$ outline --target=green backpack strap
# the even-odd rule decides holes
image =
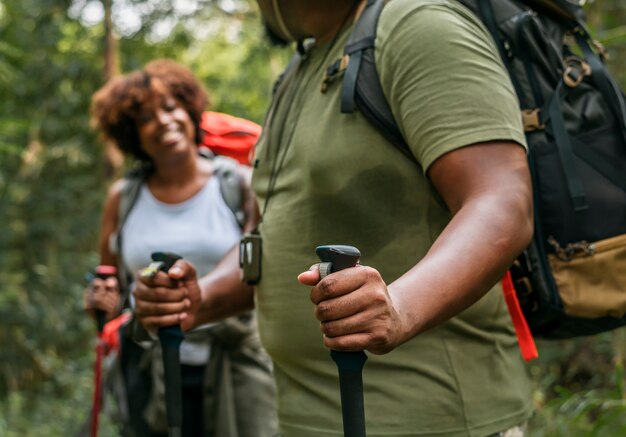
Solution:
[[[331,79],[343,71],[341,105],[341,113],[353,113],[357,108],[369,122],[395,147],[410,160],[418,165],[417,160],[411,151],[392,113],[391,109],[382,89],[375,61],[375,43],[378,21],[386,2],[385,0],[368,0],[366,6],[355,24],[344,49],[344,56],[328,67],[326,73],[326,77]]]
[[[220,155],[210,155],[211,151],[205,151],[203,148],[199,153],[199,155],[212,160],[215,174],[218,178],[220,185],[220,192],[226,204],[233,214],[241,229],[246,222],[246,215],[243,206],[244,201],[242,176],[239,171],[240,164],[235,159]]]
[[[120,196],[120,202],[118,210],[118,225],[116,231],[112,233],[109,239],[109,248],[112,253],[117,255],[118,263],[118,278],[121,291],[125,300],[129,297],[129,288],[132,281],[132,274],[128,272],[123,261],[121,253],[122,241],[122,229],[139,195],[141,186],[146,176],[146,171],[142,168],[136,168],[125,175],[123,179],[123,185]]]

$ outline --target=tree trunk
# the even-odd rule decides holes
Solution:
[[[112,18],[112,0],[102,0],[105,12],[104,19],[105,34],[104,39],[104,77],[106,83],[118,73],[118,58],[117,43],[114,34]],[[105,166],[104,171],[106,180],[112,180],[118,175],[123,165],[124,157],[115,144],[107,140],[105,146],[104,156],[105,160]]]

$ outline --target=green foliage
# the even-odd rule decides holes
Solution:
[[[234,40],[228,36],[228,23],[222,24],[221,32],[216,36],[197,43],[197,51],[207,54],[203,57],[188,57],[185,63],[191,66],[196,74],[203,79],[211,95],[215,109],[220,111],[238,115],[242,115],[261,124],[271,92],[271,85],[286,63],[289,53],[277,53],[262,40],[262,32],[259,20],[250,22],[242,23],[240,36]]]
[[[105,178],[102,146],[88,126],[90,96],[104,83],[103,24],[90,22],[84,12],[98,0],[0,0],[0,217],[0,422],[0,437],[74,434],[88,417],[92,388],[92,368],[95,330],[92,321],[83,315],[81,299],[85,273],[98,262],[96,247],[101,205],[109,181]],[[272,83],[285,64],[290,53],[267,46],[254,0],[197,0],[180,9],[183,3],[160,0],[114,0],[114,18],[117,24],[120,71],[135,70],[154,58],[170,57],[192,68],[211,94],[214,109],[262,122],[269,99]],[[536,384],[536,398],[539,411],[532,424],[535,436],[626,435],[621,367],[613,365],[614,345],[598,339],[590,345],[578,342],[541,346],[543,359],[531,368]],[[588,10],[591,27],[612,54],[611,67],[626,87],[626,29],[626,6],[622,0],[594,0]],[[103,417],[102,436],[116,436],[115,427]],[[138,26],[120,25],[123,15],[134,15]]]
[[[0,199],[1,245],[0,271],[3,287],[0,297],[0,318],[4,325],[0,333],[0,393],[33,388],[46,381],[53,381],[69,360],[81,358],[88,338],[84,329],[76,329],[85,324],[80,305],[82,274],[95,259],[90,254],[96,234],[100,205],[94,199],[101,197],[103,182],[98,176],[99,157],[93,136],[88,130],[87,113],[91,84],[101,76],[93,69],[95,44],[90,31],[66,20],[64,2],[47,1],[45,7],[26,1],[5,4],[0,36],[6,47],[11,47],[6,58],[11,76],[2,86],[3,105],[0,110]],[[60,394],[63,385],[57,385]]]
[[[624,64],[626,57],[626,6],[622,0],[589,0],[586,8],[587,20],[592,30],[595,37],[607,48],[609,55],[609,60],[608,64],[610,69],[620,83],[623,89],[626,88],[626,71]]]
[[[243,117],[261,123],[270,97],[272,83],[282,70],[290,56],[290,52],[270,47],[265,41],[260,19],[254,2],[241,0],[234,3],[236,9],[230,12],[223,10],[214,2],[201,2],[193,17],[179,17],[180,21],[174,26],[169,34],[157,42],[146,47],[146,39],[150,40],[163,15],[158,8],[144,20],[146,24],[133,38],[120,40],[120,50],[124,71],[140,68],[147,62],[155,58],[171,58],[191,68],[204,84],[211,97],[212,109]],[[141,34],[145,39],[136,38]]]
[[[530,437],[560,437],[571,436],[592,437],[626,435],[626,402],[624,398],[624,386],[623,359],[618,359],[624,346],[624,329],[592,337],[562,341],[542,341],[537,343],[541,358],[531,363],[530,370],[535,386],[534,398],[536,406],[536,413],[530,423]]]
[[[104,176],[102,146],[88,126],[90,97],[103,83],[103,24],[88,25],[68,12],[74,1],[28,0],[7,2],[0,0],[0,190],[0,320],[0,437],[74,434],[87,419],[91,402],[94,323],[82,312],[82,294],[85,273],[98,262],[96,247],[101,207],[108,182]],[[142,25],[135,33],[118,41],[122,72],[134,69],[157,57],[171,57],[194,68],[211,93],[216,109],[260,121],[267,105],[272,82],[287,55],[274,52],[264,44],[257,11],[246,1],[235,2],[239,8],[229,13],[219,12],[218,3],[201,0],[202,13],[177,16],[178,24],[157,38],[154,31],[170,14],[171,2],[136,2],[147,12],[140,16]],[[211,32],[197,33],[200,19],[216,22]],[[114,426],[103,417],[102,435],[115,435]]]
[[[558,397],[543,405],[531,426],[533,437],[560,437],[567,436],[590,437],[626,435],[626,402],[617,395],[614,390],[587,390],[572,392],[565,389],[557,391]]]

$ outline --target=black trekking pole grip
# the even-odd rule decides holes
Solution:
[[[180,325],[176,324],[168,327],[163,327],[158,330],[158,335],[161,346],[163,358],[166,402],[166,411],[168,426],[168,437],[182,437],[182,393],[180,359],[180,346],[184,338]],[[152,263],[148,268],[155,272],[160,271],[167,272],[181,256],[172,253],[162,252],[156,252],[151,254]]]
[[[366,437],[362,374],[362,370],[368,356],[362,351],[354,352],[344,352],[331,350],[330,354],[337,366],[339,375],[340,391],[344,437]],[[316,253],[322,262],[320,266],[320,274],[322,278],[329,274],[354,266],[358,263],[361,254],[357,248],[351,246],[337,245],[326,245],[316,247]]]

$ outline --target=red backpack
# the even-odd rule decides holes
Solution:
[[[243,164],[249,165],[251,153],[261,132],[261,126],[251,121],[223,113],[215,112],[204,112],[200,125],[203,135],[200,147],[208,147],[216,155],[228,156]]]

